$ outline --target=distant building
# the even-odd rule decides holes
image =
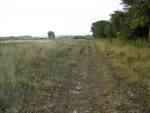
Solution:
[[[51,39],[55,39],[55,33],[53,31],[49,31],[48,34],[48,38]]]

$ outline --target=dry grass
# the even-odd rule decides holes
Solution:
[[[114,39],[116,40],[109,41],[111,40],[98,40],[97,39],[96,44],[99,50],[103,52],[110,60],[113,64],[113,65],[119,69],[120,69],[125,73],[120,75],[121,77],[125,77],[132,81],[132,80],[135,81],[139,79],[145,79],[150,78],[150,48],[146,47],[137,47],[131,44],[129,44],[126,42],[118,40]]]
[[[106,58],[110,63],[113,70],[112,69],[113,75],[112,73],[113,77],[117,84],[115,89],[119,89],[119,94],[118,92],[117,97],[121,98],[117,108],[116,108],[119,112],[120,113],[128,113],[132,112],[139,113],[149,113],[150,107],[150,48],[148,48],[148,46],[143,47],[145,46],[139,47],[127,42],[118,40],[116,39],[111,41],[109,40],[105,40],[101,39],[103,40],[96,40],[96,45],[101,54],[103,53]]]

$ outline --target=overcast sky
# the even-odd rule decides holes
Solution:
[[[96,21],[98,20],[107,19],[108,21],[110,14],[114,11],[118,9],[121,9],[120,0],[0,0],[0,36],[17,35],[26,35],[41,36],[46,35],[47,31],[50,30],[54,30],[57,35],[84,34],[88,34],[90,33],[90,29],[91,23]]]

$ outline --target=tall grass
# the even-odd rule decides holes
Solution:
[[[114,65],[119,68],[123,69],[126,73],[126,75],[132,75],[128,77],[132,78],[133,76],[136,77],[150,77],[150,52],[149,43],[137,41],[135,42],[131,41],[129,42],[121,40],[115,39],[113,40],[97,40],[96,43],[99,50],[104,52],[105,55],[112,61],[113,65]]]
[[[113,68],[115,73],[113,75],[118,85],[117,86],[119,89],[119,93],[118,97],[124,99],[120,101],[120,103],[117,108],[120,113],[125,112],[131,112],[130,109],[131,110],[135,110],[133,112],[142,113],[148,113],[150,109],[150,51],[149,44],[145,42],[130,42],[116,39],[109,41],[111,40],[104,39],[106,40],[96,40],[96,46],[101,55],[103,53],[106,58],[110,63]]]
[[[55,62],[55,57],[57,53],[55,51],[57,47],[55,42],[50,42],[46,43],[17,43],[19,44],[13,43],[0,43],[0,113],[18,113],[19,111],[24,112],[23,110],[24,110],[28,101],[32,101],[33,98],[37,96],[40,91],[41,86],[43,87],[47,87],[47,85],[51,83],[51,77],[52,79],[54,75],[55,76],[53,72],[52,67]]]

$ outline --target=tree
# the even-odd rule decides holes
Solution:
[[[101,20],[103,21],[98,21],[92,24],[92,25],[91,29],[94,37],[99,38],[97,37],[101,38],[104,37],[102,38],[108,37],[112,37],[113,36],[112,27],[111,23],[108,21],[107,21]]]
[[[48,38],[50,39],[54,39],[55,37],[55,33],[52,31],[48,31]]]
[[[98,21],[92,24],[92,28],[93,36],[96,37],[107,37],[112,36],[113,38],[114,34],[117,38],[118,36],[118,35],[124,38],[132,39],[143,38],[150,41],[150,0],[122,0],[122,2],[124,5],[124,10],[122,11],[115,11],[111,16],[111,21],[107,21],[101,20],[103,21]]]
[[[128,22],[128,14],[126,12],[120,11],[115,11],[115,13],[111,15],[111,19],[112,27],[114,33],[117,38],[119,33],[121,36],[127,36],[128,34],[129,29]]]
[[[124,3],[129,14],[130,19],[129,24],[129,25],[132,30],[133,31],[137,31],[135,32],[139,34],[137,34],[135,35],[141,34],[138,36],[142,37],[146,37],[147,39],[149,38],[150,40],[150,0],[121,0],[123,1],[123,5]]]
[[[115,36],[112,26],[112,23],[110,22],[109,21],[106,25],[105,23],[104,30],[105,37],[107,37],[111,38]]]

